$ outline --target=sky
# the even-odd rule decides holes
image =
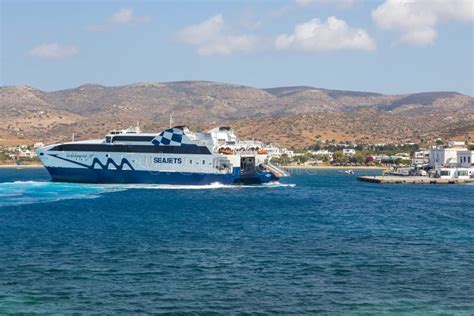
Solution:
[[[474,0],[303,0],[269,1],[49,1],[1,0],[1,54],[0,85],[27,85],[47,91],[71,88],[88,83],[112,86],[143,82],[158,82],[192,80],[206,80],[246,85],[262,88],[303,85],[332,89],[366,91],[395,94],[435,91],[455,91],[474,96]]]

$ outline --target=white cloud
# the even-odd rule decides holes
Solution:
[[[345,8],[352,7],[355,2],[355,0],[295,0],[297,5],[303,7],[315,4],[334,4],[340,7]]]
[[[184,42],[190,44],[201,44],[211,40],[219,36],[222,31],[224,25],[224,21],[222,15],[218,14],[206,20],[199,24],[187,27],[179,32],[178,37]]]
[[[29,54],[32,56],[44,58],[58,59],[62,58],[69,57],[79,54],[79,49],[74,46],[62,46],[56,42],[54,43],[46,43],[38,46],[30,50]]]
[[[113,14],[111,19],[112,23],[119,24],[143,23],[148,23],[151,19],[151,17],[147,16],[135,16],[132,8],[122,8]]]
[[[332,16],[323,23],[316,18],[304,23],[296,25],[292,34],[283,34],[278,36],[275,41],[275,47],[281,50],[285,49],[308,52],[334,51],[339,50],[362,50],[371,51],[376,49],[375,41],[369,36],[365,30],[351,27],[344,21]]]
[[[391,0],[387,0],[372,11],[372,17],[376,25],[381,29],[399,31],[401,34],[399,41],[410,45],[421,46],[433,45],[437,36],[436,26],[441,22],[450,21],[474,21],[474,1],[470,0]]]
[[[196,25],[190,26],[178,32],[177,36],[179,40],[187,44],[197,46],[197,50],[198,54],[207,56],[214,55],[230,55],[236,53],[249,53],[257,49],[258,40],[255,36],[249,35],[236,35],[228,32],[225,26],[224,20],[221,14],[218,14]]]
[[[121,25],[132,25],[149,23],[151,20],[151,16],[138,16],[134,14],[134,10],[131,8],[121,8],[111,16],[108,21],[102,24],[88,26],[86,29],[92,32],[106,32],[111,30],[115,27]]]

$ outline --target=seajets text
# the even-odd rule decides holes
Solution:
[[[182,162],[182,158],[168,158],[154,157],[153,162],[156,163],[160,163],[177,164],[181,164]]]

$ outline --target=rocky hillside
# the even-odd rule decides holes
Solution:
[[[317,139],[363,139],[371,141],[443,136],[468,137],[474,129],[472,115],[474,108],[474,98],[454,92],[431,92],[403,95],[387,95],[365,92],[332,90],[301,86],[260,89],[245,86],[203,81],[186,81],[188,82],[143,83],[115,87],[87,84],[76,88],[52,92],[47,92],[24,86],[0,87],[0,144],[36,141],[51,142],[68,139],[73,132],[80,138],[100,136],[108,130],[133,124],[139,120],[144,128],[157,129],[168,125],[169,114],[174,114],[175,122],[202,128],[222,123],[234,126],[243,134],[262,135],[262,138],[297,147],[310,144]]]

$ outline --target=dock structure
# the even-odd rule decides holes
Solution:
[[[385,184],[463,184],[474,183],[474,178],[466,179],[453,179],[433,178],[421,176],[359,176],[357,179],[360,181],[367,182]]]

